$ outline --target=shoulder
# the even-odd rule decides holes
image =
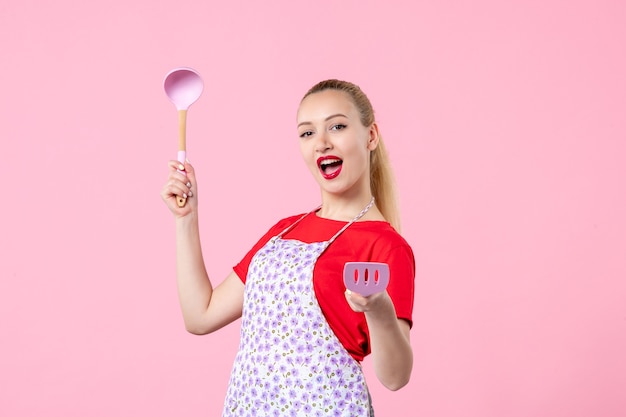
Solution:
[[[414,270],[415,262],[413,250],[409,244],[388,222],[382,221],[364,221],[354,223],[343,232],[337,239],[335,248],[331,248],[333,252],[340,253],[348,257],[353,261],[363,261],[380,262],[396,264],[401,264],[408,270]]]
[[[402,269],[402,275],[414,276],[415,272],[415,257],[412,248],[405,238],[392,227],[389,223],[382,221],[365,221],[356,223],[346,230],[346,238],[350,240],[350,245],[358,249],[359,253],[367,253],[370,261],[388,263],[392,269]]]
[[[402,235],[395,230],[387,221],[364,221],[362,222],[356,222],[354,225],[347,229],[352,234],[368,241],[371,245],[384,251],[385,249],[390,250],[401,248],[408,250],[412,255],[412,250],[409,244]]]

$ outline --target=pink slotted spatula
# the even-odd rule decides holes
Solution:
[[[389,281],[389,267],[387,263],[371,262],[347,262],[344,266],[343,277],[344,283],[347,289],[363,296],[368,296],[385,290]]]

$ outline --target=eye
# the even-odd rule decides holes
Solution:
[[[342,124],[336,124],[332,126],[330,130],[341,130],[347,127],[346,125]]]
[[[305,138],[310,136],[314,133],[311,131],[306,131],[302,132],[300,135],[299,134],[300,138]]]

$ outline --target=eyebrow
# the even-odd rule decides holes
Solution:
[[[336,117],[343,117],[347,118],[347,116],[341,113],[337,113],[329,116],[324,119],[324,121],[327,121]],[[303,122],[299,123],[297,127],[308,124],[312,124],[312,122],[304,121],[306,122]]]

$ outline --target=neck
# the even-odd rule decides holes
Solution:
[[[372,204],[369,211],[373,211],[378,212],[374,205],[373,196],[369,195],[363,195],[358,198],[344,198],[331,195],[322,196],[322,205],[320,209],[316,214],[320,217],[334,220],[345,221],[350,221],[369,205],[371,202]]]

